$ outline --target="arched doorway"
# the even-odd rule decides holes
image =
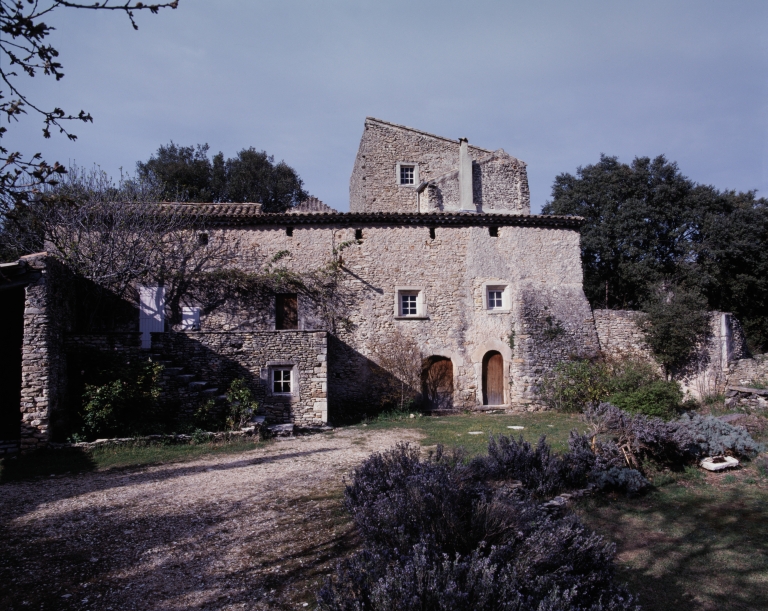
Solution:
[[[504,405],[504,363],[502,355],[497,351],[489,351],[484,355],[482,366],[482,383],[483,405]]]
[[[453,365],[451,359],[439,356],[432,356],[425,360],[422,376],[422,390],[426,410],[448,410],[453,408]]]

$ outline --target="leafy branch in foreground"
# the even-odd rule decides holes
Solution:
[[[45,41],[55,28],[42,21],[58,8],[64,8],[122,12],[128,17],[134,29],[139,29],[133,13],[146,10],[155,15],[162,8],[176,9],[178,1],[148,4],[130,1],[112,3],[108,0],[88,4],[61,0],[52,0],[48,2],[15,0],[0,0],[0,78],[2,85],[0,92],[0,116],[4,116],[8,125],[29,112],[42,118],[44,139],[50,138],[53,129],[73,141],[78,137],[64,126],[70,121],[93,122],[92,116],[82,109],[76,114],[67,112],[60,107],[46,108],[31,99],[17,83],[21,75],[32,78],[41,73],[58,81],[64,77],[63,66],[58,60],[59,51]],[[39,152],[27,158],[19,151],[12,151],[0,145],[0,216],[23,205],[45,185],[54,185],[67,170],[57,162],[49,165]],[[0,139],[7,133],[8,128],[0,125]]]

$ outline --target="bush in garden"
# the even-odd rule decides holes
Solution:
[[[651,363],[636,358],[628,358],[623,360],[603,361],[582,360],[562,362],[542,380],[539,390],[542,401],[550,408],[565,412],[581,412],[602,402],[608,401],[627,411],[670,419],[680,412],[683,395],[677,382],[664,380],[658,368]]]
[[[543,402],[550,408],[569,413],[582,412],[586,406],[595,405],[604,400],[609,393],[609,370],[605,363],[600,361],[580,360],[560,362],[554,370],[544,377],[539,388],[539,394]]]
[[[158,400],[160,393],[159,379],[163,368],[160,364],[149,361],[140,361],[136,363],[124,363],[119,367],[109,368],[99,372],[99,377],[104,378],[93,384],[85,383],[82,408],[80,414],[83,424],[83,432],[88,439],[145,434],[163,432],[167,429],[172,419],[171,415],[161,407]]]
[[[245,426],[252,418],[258,408],[258,404],[253,398],[251,391],[248,387],[244,379],[238,378],[232,381],[226,394],[228,405],[228,411],[226,417],[226,425],[229,430],[239,430]]]
[[[441,450],[423,462],[417,450],[403,443],[392,450],[371,456],[356,470],[346,492],[346,503],[364,540],[366,549],[340,564],[336,575],[318,592],[320,607],[327,610],[464,609],[618,610],[635,609],[633,597],[614,582],[613,546],[593,533],[586,531],[575,516],[553,517],[524,490],[500,487],[485,479],[495,467],[464,463],[462,454],[444,455]],[[539,465],[554,464],[549,453],[540,451],[535,460],[525,456],[537,451],[518,442],[505,456],[521,456],[530,462],[528,471],[536,471]],[[540,487],[541,477],[531,478]]]
[[[746,457],[751,457],[756,455],[764,449],[763,445],[755,442],[746,430],[741,427],[735,427],[717,418],[693,413],[684,415],[670,424],[674,436],[678,443],[690,453],[696,457],[729,454]]]
[[[679,414],[683,397],[683,393],[678,383],[674,381],[657,380],[633,390],[613,393],[607,398],[608,402],[627,412],[662,418],[668,420]]]

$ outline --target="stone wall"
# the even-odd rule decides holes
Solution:
[[[525,164],[500,150],[473,163],[473,200],[476,212],[530,214],[530,198]],[[420,212],[445,211],[456,211],[461,210],[459,174],[458,169],[429,181],[419,198],[419,208]]]
[[[436,227],[433,240],[429,231],[433,221],[440,222],[440,215],[412,215],[400,223],[350,222],[336,225],[325,222],[293,224],[292,236],[281,226],[213,228],[209,231],[209,245],[221,240],[237,245],[237,267],[252,271],[279,252],[288,251],[279,262],[291,271],[307,272],[325,267],[332,258],[334,247],[345,243],[338,290],[343,294],[343,310],[336,313],[334,347],[329,353],[329,386],[331,418],[335,404],[368,401],[374,344],[398,331],[416,342],[424,357],[440,356],[452,359],[454,375],[454,407],[474,408],[482,405],[482,360],[489,350],[499,351],[505,359],[507,386],[505,404],[511,409],[526,408],[535,398],[535,385],[557,361],[575,355],[594,355],[599,347],[591,312],[583,292],[578,230],[545,226],[519,226],[523,222],[505,214],[494,238],[489,230],[487,217],[472,216],[465,225]],[[274,306],[250,309],[231,304],[201,315],[202,332],[274,330]],[[397,287],[414,287],[422,293],[425,315],[410,319],[396,316]],[[299,292],[299,330],[329,328],[311,297]],[[483,302],[487,285],[505,286],[510,304],[502,311],[488,311]],[[549,325],[563,329],[550,338]],[[355,241],[355,231],[362,231],[362,239]]]
[[[26,286],[26,295],[24,317],[24,337],[22,347],[22,367],[21,410],[22,414],[20,447],[23,452],[45,446],[50,438],[50,420],[61,409],[66,393],[66,361],[63,348],[64,336],[72,319],[71,275],[53,258],[42,253],[22,258],[31,268],[41,271],[40,279]]]
[[[458,209],[458,192],[459,142],[410,128],[367,117],[350,182],[350,212],[409,212]],[[469,155],[477,163],[473,164],[473,191],[478,211],[513,212],[527,214],[531,211],[525,163],[500,151],[495,152],[470,145],[468,149]],[[418,179],[415,185],[401,186],[396,171],[398,163],[418,164]],[[422,207],[417,189],[419,183],[435,180],[444,177],[427,197],[434,198]],[[439,198],[443,201],[442,207],[436,203]]]
[[[735,362],[730,378],[730,383],[739,386],[748,386],[754,383],[768,384],[768,354],[755,355],[753,358],[741,358]]]
[[[725,407],[732,409],[736,409],[750,411],[756,411],[764,413],[768,410],[768,389],[757,389],[741,386],[729,386],[725,394]]]
[[[323,331],[300,331],[194,332],[152,333],[152,349],[193,372],[211,385],[217,386],[222,395],[233,379],[243,378],[259,403],[260,409],[270,423],[293,423],[299,426],[318,426],[328,421],[327,397],[328,351],[327,333]],[[295,391],[293,396],[274,395],[271,391],[269,373],[272,366],[293,367]]]
[[[646,343],[644,335],[638,324],[638,320],[644,316],[642,312],[623,310],[605,310],[597,309],[593,311],[595,324],[602,354],[607,358],[618,359],[629,357],[639,358],[653,362],[653,357],[650,349]]]

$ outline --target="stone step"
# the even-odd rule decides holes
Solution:
[[[193,381],[196,376],[192,374],[182,374],[184,375],[179,375],[178,378],[182,383],[189,383]]]
[[[203,381],[194,381],[189,383],[189,385],[190,389],[194,390],[201,391],[207,387],[208,383],[209,382]]]
[[[220,390],[217,388],[207,388],[203,390],[202,390],[201,394],[208,396],[214,396]]]
[[[173,366],[175,367],[165,367],[164,372],[171,375],[177,375],[184,371],[184,367],[179,367]]]

